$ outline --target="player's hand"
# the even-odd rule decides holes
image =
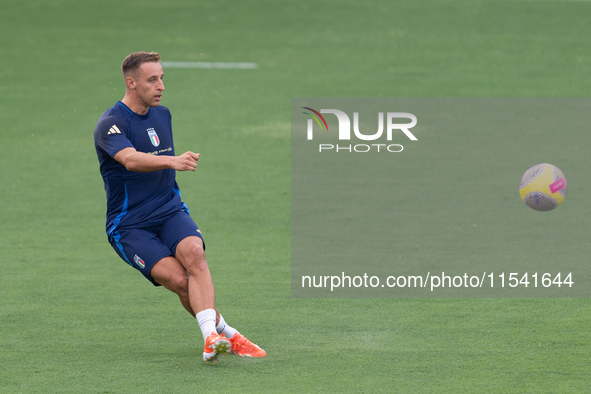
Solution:
[[[179,156],[176,156],[173,165],[173,169],[180,171],[195,171],[200,154],[199,153],[195,153],[188,151]]]

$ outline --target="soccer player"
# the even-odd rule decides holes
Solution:
[[[94,140],[107,197],[107,211],[106,230],[109,242],[121,259],[139,271],[155,286],[162,286],[178,295],[183,306],[197,320],[205,341],[203,360],[215,363],[220,355],[229,352],[246,357],[263,357],[267,353],[226,323],[215,307],[215,290],[204,252],[205,246],[201,232],[190,216],[188,207],[181,200],[181,194],[175,179],[175,171],[195,171],[200,154],[188,151],[176,157],[174,148],[170,110],[160,104],[164,90],[163,71],[158,53],[137,52],[129,55],[122,61],[122,70],[126,88],[125,97],[101,115],[94,132]]]

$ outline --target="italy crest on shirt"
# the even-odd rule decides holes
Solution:
[[[156,147],[160,145],[160,140],[154,128],[148,128],[147,130],[151,143]]]

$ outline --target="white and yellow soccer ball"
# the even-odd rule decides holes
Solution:
[[[519,188],[520,196],[527,206],[538,211],[549,211],[558,207],[565,199],[567,192],[567,182],[561,170],[552,164],[542,163],[529,168],[522,177]]]

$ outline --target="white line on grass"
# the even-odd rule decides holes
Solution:
[[[512,0],[515,1],[522,1],[539,2],[591,2],[591,0]]]
[[[162,68],[191,68],[214,69],[254,69],[258,68],[258,63],[246,63],[212,62],[161,62]]]

